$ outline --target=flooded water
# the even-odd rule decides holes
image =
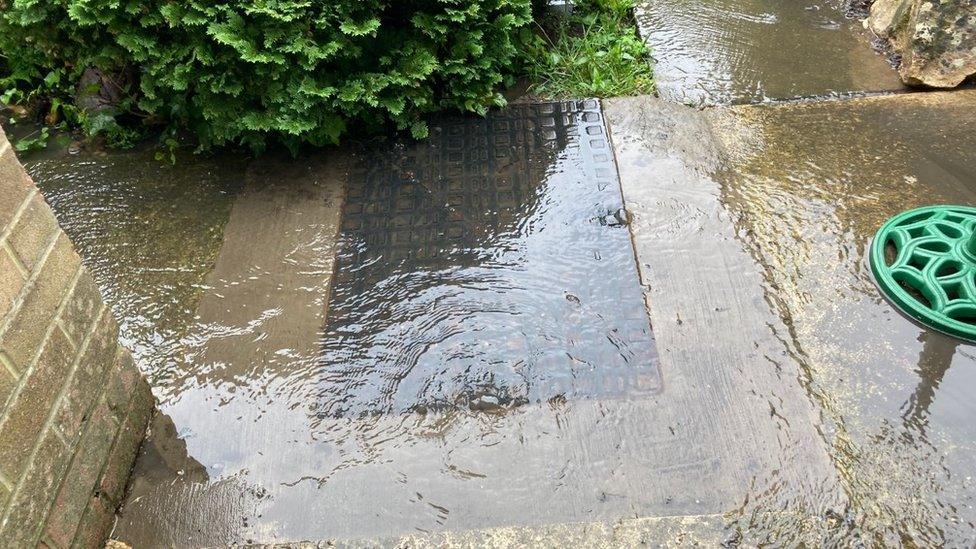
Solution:
[[[897,74],[884,56],[872,50],[870,39],[858,20],[846,17],[840,0],[717,0],[705,2],[693,0],[642,0],[636,9],[640,30],[651,49],[658,92],[664,99],[692,105],[707,104],[750,103],[803,97],[843,95],[904,89]]]
[[[322,392],[322,414],[344,416],[373,412],[404,412],[456,406],[495,408],[568,399],[650,393],[659,388],[654,345],[641,298],[619,185],[598,106],[592,101],[584,110],[572,104],[515,107],[484,121],[459,119],[440,124],[433,138],[418,146],[379,147],[362,153],[350,176],[342,222],[341,244],[321,367],[328,372]]]
[[[154,161],[152,153],[72,154],[59,151],[31,157],[26,165],[92,273],[120,323],[124,342],[143,366],[143,370],[160,395],[166,395],[172,380],[187,375],[180,342],[192,325],[207,273],[211,270],[220,247],[232,203],[242,187],[245,164],[240,161],[213,162],[189,156],[181,159],[177,167]]]
[[[802,372],[801,381],[821,412],[823,436],[850,502],[844,516],[846,534],[867,543],[886,544],[969,546],[976,535],[976,485],[976,403],[971,396],[976,383],[976,347],[922,328],[905,318],[882,297],[873,283],[867,253],[873,234],[889,216],[924,204],[976,204],[976,94],[968,91],[953,94],[932,94],[759,108],[741,108],[729,113],[714,113],[729,156],[720,176],[722,200],[733,214],[736,227],[764,272],[766,297],[785,323],[780,335]]]
[[[162,405],[139,459],[114,536],[140,547],[336,539],[384,545],[403,535],[442,535],[438,544],[634,545],[646,543],[968,546],[976,535],[976,402],[976,349],[907,321],[877,292],[866,256],[873,232],[892,214],[929,203],[976,203],[976,91],[968,91],[696,110],[647,97],[584,102],[518,106],[482,119],[444,118],[423,143],[385,142],[309,157],[248,162],[191,158],[170,168],[139,154],[41,156],[26,163],[106,293]]]
[[[649,432],[645,410],[662,388],[656,349],[642,295],[607,130],[596,101],[514,107],[484,119],[446,119],[420,144],[380,143],[346,154],[244,163],[195,158],[168,168],[139,155],[40,157],[27,164],[103,288],[160,400],[161,411],[137,465],[115,536],[138,546],[211,544],[394,535],[414,532],[599,520],[629,516],[664,498],[638,477],[651,440],[621,447],[623,433]]]

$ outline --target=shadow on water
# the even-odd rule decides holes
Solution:
[[[418,144],[363,150],[349,177],[329,319],[323,338],[321,414],[327,416],[434,410],[455,407],[499,410],[533,402],[650,393],[659,387],[654,346],[639,289],[620,195],[605,129],[594,101],[583,110],[570,103],[514,107],[485,120],[453,119],[440,123],[430,139]]]
[[[929,331],[925,331],[920,337],[923,346],[919,356],[918,369],[920,380],[914,391],[902,407],[903,411],[902,416],[905,433],[913,432],[920,438],[924,438],[930,412],[937,391],[952,362],[954,356],[960,344],[958,340]]]

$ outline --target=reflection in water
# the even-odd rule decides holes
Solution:
[[[923,346],[919,356],[918,366],[919,382],[914,391],[903,406],[902,417],[906,431],[913,431],[921,438],[925,438],[925,431],[927,424],[927,419],[937,390],[951,364],[957,349],[960,345],[958,340],[929,331],[924,331],[919,338]]]
[[[781,335],[804,373],[802,381],[823,411],[823,431],[851,503],[841,522],[847,535],[878,544],[968,544],[976,533],[973,480],[976,476],[976,407],[970,393],[976,384],[976,365],[971,346],[930,332],[908,320],[881,297],[872,280],[867,258],[871,236],[886,219],[901,211],[929,204],[976,204],[976,143],[971,129],[976,122],[976,93],[962,92],[744,109],[711,117],[723,138],[729,160],[722,174],[722,198],[734,217],[741,237],[765,270],[767,299],[775,306],[788,327]]]
[[[883,56],[872,51],[868,38],[858,21],[846,16],[838,0],[714,0],[706,2],[695,0],[642,0],[636,10],[642,33],[647,39],[655,60],[655,79],[660,95],[668,100],[692,104],[749,103],[770,100],[903,89],[897,74]]]
[[[143,349],[139,357],[172,424],[153,430],[114,534],[136,546],[200,545],[395,534],[414,531],[615,519],[659,507],[695,514],[705,505],[675,488],[711,463],[676,443],[653,400],[662,387],[606,130],[596,101],[517,107],[483,119],[449,119],[435,126],[428,142],[363,149],[350,167],[344,153],[238,165],[219,158],[163,167],[139,156],[111,156],[115,170],[101,170],[102,159],[39,160],[31,167],[122,318],[125,335]],[[194,466],[174,475],[170,459],[155,459],[175,433]],[[658,474],[678,461],[682,466],[663,483]],[[172,185],[183,190],[165,199]]]
[[[447,120],[432,138],[415,146],[368,150],[349,179],[329,323],[323,337],[321,415],[334,416],[371,412],[421,411],[462,405],[476,409],[505,408],[530,402],[649,393],[659,388],[654,345],[640,293],[627,228],[613,215],[624,210],[603,125],[595,105],[580,112],[573,104],[517,107],[483,120]]]

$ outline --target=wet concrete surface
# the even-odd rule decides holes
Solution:
[[[202,184],[164,199],[176,178],[157,164],[101,158],[39,159],[28,164],[119,312],[162,403],[137,466],[114,535],[137,546],[195,546],[333,539],[341,546],[564,545],[600,547],[651,544],[965,545],[974,535],[973,496],[972,347],[925,330],[898,314],[874,289],[866,256],[870,237],[887,217],[905,209],[939,202],[973,204],[975,91],[697,110],[654,98],[608,99],[602,111],[592,102],[519,107],[483,120],[445,121],[428,141],[290,161],[184,165]],[[169,252],[179,240],[195,244],[183,255]],[[474,157],[454,159],[455,143]]]
[[[684,450],[700,456],[694,481],[683,488],[704,503],[700,512],[722,515],[723,541],[745,540],[749,545],[771,538],[784,545],[816,544],[827,535],[831,515],[844,512],[846,497],[818,431],[818,413],[798,381],[801,371],[789,359],[789,349],[777,331],[784,324],[763,296],[763,273],[740,238],[721,199],[719,181],[714,177],[723,164],[723,153],[702,111],[650,98],[608,99],[605,107],[617,157],[624,198],[634,221],[631,225],[641,278],[661,356],[661,369],[667,388],[657,400],[661,413],[670,415],[671,435]]]
[[[971,130],[976,114],[976,93],[958,92],[696,111],[648,98],[609,101],[606,108],[620,164],[623,191],[632,214],[637,255],[658,259],[643,270],[665,378],[695,373],[702,364],[721,363],[707,379],[725,379],[749,427],[742,427],[752,459],[765,460],[755,471],[741,506],[722,515],[727,534],[746,544],[776,543],[966,546],[973,537],[974,430],[970,418],[976,407],[967,396],[973,384],[973,347],[925,329],[902,316],[879,293],[872,281],[866,253],[873,233],[890,215],[922,205],[944,203],[971,205],[976,197],[976,161]],[[713,437],[718,452],[735,444]],[[685,281],[711,279],[705,290]],[[767,421],[756,413],[769,401]],[[774,456],[793,456],[776,466]]]
[[[664,99],[689,105],[743,103],[904,90],[898,75],[885,56],[872,50],[871,40],[859,21],[846,15],[841,0],[713,0],[705,2],[693,0],[641,0],[636,10],[640,31],[651,49],[658,93]]]
[[[867,255],[871,237],[886,219],[901,211],[928,204],[974,204],[976,200],[976,92],[964,91],[710,112],[715,135],[723,142],[723,166],[716,174],[722,200],[740,237],[763,272],[764,297],[784,323],[774,331],[788,347],[788,358],[800,371],[799,381],[820,411],[819,428],[849,500],[838,535],[884,545],[968,545],[974,537],[973,479],[976,474],[973,388],[976,384],[974,347],[917,326],[895,310],[873,286]]]
[[[233,203],[216,260],[206,278],[193,323],[179,343],[187,368],[185,376],[166,382],[159,418],[136,466],[129,494],[114,535],[137,546],[221,544],[240,539],[241,528],[266,526],[260,520],[260,505],[281,480],[314,459],[302,384],[320,357],[319,334],[326,315],[343,193],[344,158],[338,155],[294,161],[259,161],[246,168],[244,188]]]
[[[223,233],[234,199],[243,187],[246,161],[224,158],[220,163],[188,155],[181,158],[176,166],[155,161],[152,152],[73,154],[61,149],[27,157],[24,164],[53,208],[63,229],[72,239],[120,323],[122,342],[134,355],[158,395],[164,398],[171,381],[188,375],[180,343],[193,323],[207,273],[211,270],[223,240]]]
[[[177,330],[152,332],[162,352],[144,354],[143,368],[152,375],[162,409],[139,459],[114,536],[137,546],[192,546],[399,535],[416,532],[570,523],[663,513],[694,514],[705,506],[681,490],[705,464],[672,441],[654,398],[663,388],[606,130],[597,102],[521,106],[481,119],[455,119],[434,126],[433,138],[420,144],[364,149],[352,162],[344,155],[251,165],[226,175],[238,179],[209,224],[172,226],[174,241],[196,242],[216,229],[223,238],[200,247],[214,263],[206,268],[156,268],[174,275],[168,285],[186,288],[176,309],[193,313]],[[164,215],[140,220],[144,230],[127,233],[133,245],[97,245],[115,223],[79,224],[104,209],[98,180],[41,159],[31,166],[40,181],[79,222],[68,226],[87,235],[87,253],[104,268],[102,282],[124,301],[145,305],[149,286],[121,285],[147,261],[126,251],[136,248],[152,259],[154,242],[139,239],[172,221]],[[152,210],[149,191],[123,195],[123,209]],[[151,308],[121,307],[122,315],[145,316],[145,323],[164,322]],[[207,218],[211,205],[194,203],[196,215]],[[667,482],[644,473],[660,469]],[[214,159],[211,172],[221,173],[221,159]]]

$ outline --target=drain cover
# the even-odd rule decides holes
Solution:
[[[876,283],[887,298],[905,313],[927,326],[945,333],[971,341],[976,341],[976,208],[960,206],[930,206],[904,212],[889,219],[880,229],[872,242],[870,260]]]

